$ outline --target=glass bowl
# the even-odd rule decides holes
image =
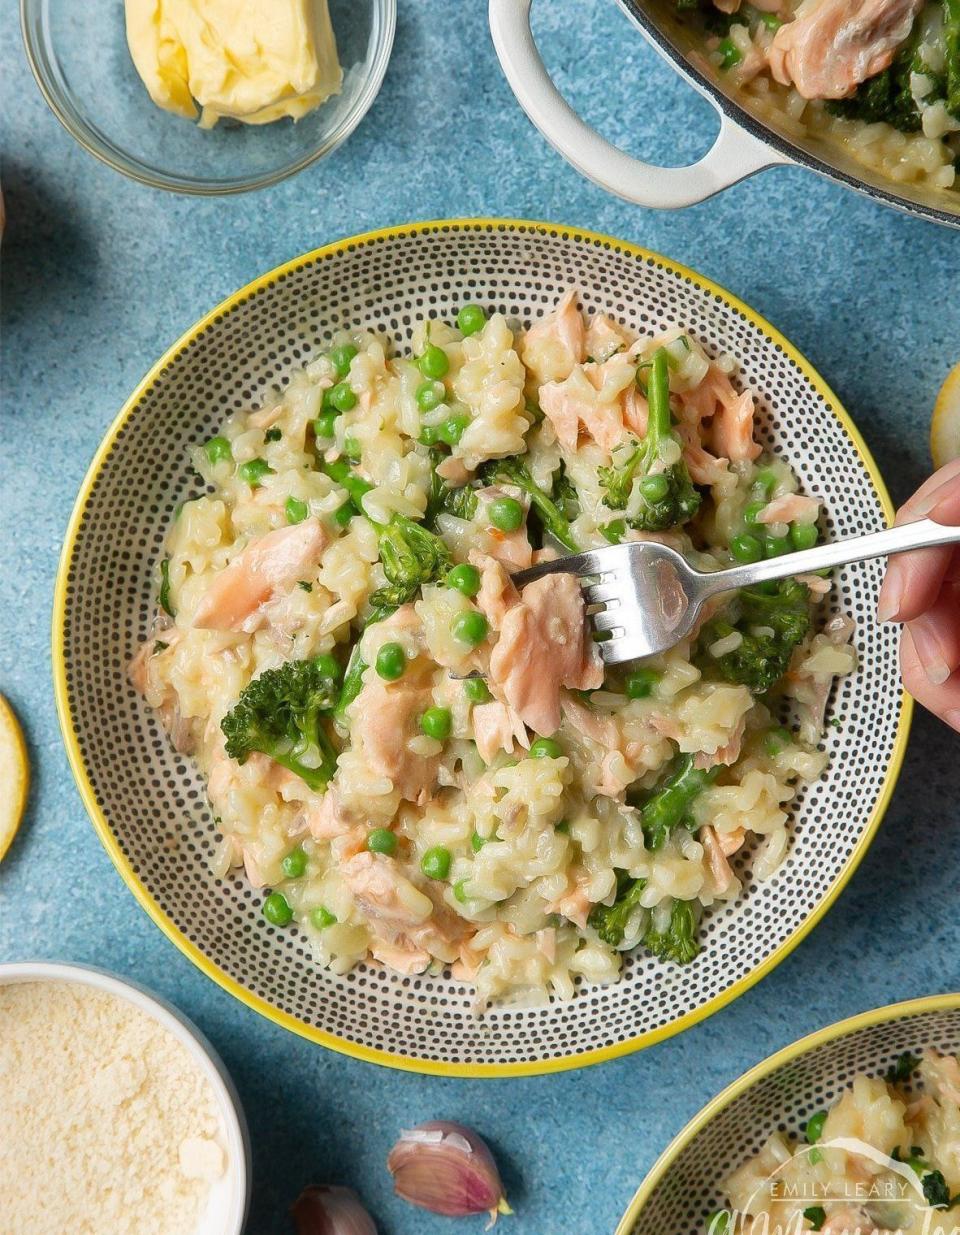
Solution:
[[[211,130],[201,130],[196,123],[160,109],[151,99],[134,66],[126,41],[124,6],[117,0],[21,0],[21,24],[28,60],[45,99],[61,123],[85,149],[115,169],[143,184],[182,193],[209,195],[241,192],[274,184],[328,154],[347,138],[368,110],[380,88],[392,50],[396,21],[396,0],[330,0],[330,11],[344,76],[341,92],[295,123],[287,118],[261,127],[222,120]]]

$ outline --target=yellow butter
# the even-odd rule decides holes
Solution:
[[[326,0],[125,0],[127,39],[134,64],[153,101],[162,108],[193,119],[201,108],[201,127],[212,127],[221,116],[261,125],[286,116],[297,119],[341,89],[342,77]]]

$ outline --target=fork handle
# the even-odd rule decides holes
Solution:
[[[960,543],[960,526],[946,526],[927,519],[921,519],[882,531],[846,539],[766,560],[700,575],[704,596],[749,586],[758,582],[784,578],[891,554],[941,545]]]

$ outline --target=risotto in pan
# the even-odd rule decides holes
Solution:
[[[132,682],[161,717],[175,745],[198,760],[222,837],[216,874],[242,866],[275,927],[297,923],[323,964],[340,973],[369,957],[403,974],[442,970],[475,986],[478,1004],[572,996],[576,982],[613,983],[625,951],[641,946],[671,965],[694,960],[703,911],[738,896],[747,854],[755,878],[769,878],[789,849],[789,806],[800,782],[820,776],[827,758],[818,748],[831,683],[857,666],[849,619],[818,617],[831,584],[819,575],[761,586],[716,602],[695,636],[666,654],[605,674],[574,576],[554,575],[517,590],[510,573],[555,554],[630,539],[661,539],[707,570],[810,546],[817,541],[818,500],[800,492],[787,460],[763,454],[754,437],[755,401],[728,356],[711,357],[681,330],[641,339],[601,312],[584,319],[572,288],[551,314],[524,331],[472,304],[462,308],[455,326],[433,318],[416,326],[411,355],[393,354],[386,340],[361,328],[343,334],[259,408],[231,416],[192,457],[207,490],[182,505],[157,568],[158,615],[131,668]]]
[[[937,188],[956,188],[960,156],[960,0],[748,0],[674,0],[680,17],[691,14],[703,29],[701,61],[707,61],[712,73],[744,94],[751,110],[797,137],[815,133],[841,146],[857,161],[900,183],[922,183]]]

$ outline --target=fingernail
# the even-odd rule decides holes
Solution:
[[[960,732],[960,709],[951,709],[945,713],[943,718],[948,725]]]
[[[894,621],[899,611],[902,598],[902,588],[898,580],[892,580],[888,578],[883,584],[878,602],[877,612],[878,620],[882,623]]]
[[[942,491],[938,488],[921,500],[913,505],[912,510],[916,515],[921,517],[927,515],[939,504],[943,497]]]
[[[945,660],[939,640],[923,623],[914,623],[911,627],[911,633],[918,658],[930,682],[935,686],[943,685],[951,675],[951,670]]]

